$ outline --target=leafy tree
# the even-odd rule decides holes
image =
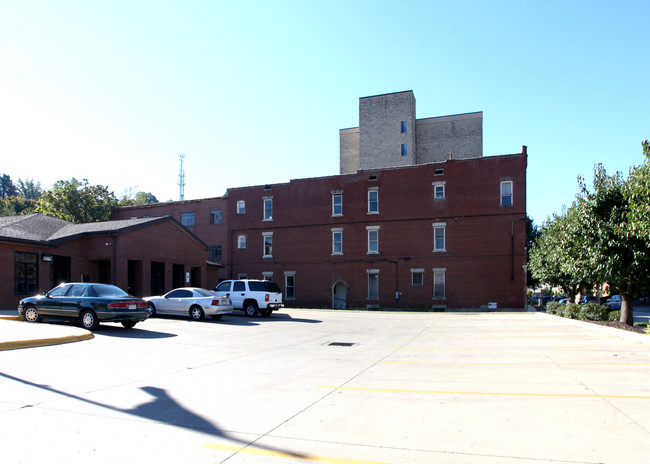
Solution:
[[[642,144],[645,160],[642,165],[631,169],[625,191],[625,195],[629,203],[629,212],[627,216],[627,230],[631,233],[641,238],[645,238],[646,241],[650,241],[650,143],[646,139]]]
[[[58,180],[50,190],[45,192],[39,199],[37,205],[37,212],[77,223],[97,222],[110,220],[112,209],[117,206],[117,200],[114,195],[106,186],[96,185],[89,185],[87,179],[79,180],[73,178],[69,181]]]
[[[141,192],[133,193],[133,188],[128,188],[122,195],[118,203],[118,206],[132,206],[159,203],[157,199],[152,193],[148,192]]]
[[[0,216],[11,216],[25,214],[30,214],[35,212],[36,202],[37,201],[18,196],[13,196],[5,198],[0,198]]]
[[[633,299],[636,293],[650,282],[650,242],[637,234],[631,234],[625,222],[630,213],[630,203],[626,193],[628,186],[620,173],[610,176],[602,165],[597,165],[594,170],[593,191],[589,191],[584,182],[580,181],[580,190],[576,204],[582,220],[588,271],[593,282],[605,282],[619,290],[622,300],[620,321],[633,326]]]
[[[573,301],[581,289],[591,284],[590,277],[588,273],[582,222],[575,204],[560,215],[555,214],[544,222],[539,231],[539,235],[529,251],[528,267],[533,277],[539,281],[562,289],[569,301]]]
[[[3,174],[0,178],[0,198],[5,198],[16,195],[16,189],[9,175]]]
[[[43,191],[40,182],[27,178],[25,181],[18,179],[17,195],[23,197],[26,199],[37,200],[42,195]]]

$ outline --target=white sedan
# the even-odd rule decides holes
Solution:
[[[225,314],[229,314],[233,312],[233,308],[231,300],[227,297],[223,296],[219,296],[212,292],[201,288],[189,287],[183,287],[171,291],[161,296],[152,296],[143,298],[147,303],[149,312],[151,317],[159,314],[182,315],[188,316],[193,320],[201,320],[206,316],[211,316],[215,319],[219,319]]]

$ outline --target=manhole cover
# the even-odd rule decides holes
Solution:
[[[332,342],[327,345],[329,346],[341,346],[350,347],[354,345],[355,345],[355,343],[343,342]]]

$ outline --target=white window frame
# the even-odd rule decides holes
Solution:
[[[510,207],[514,205],[514,182],[511,180],[504,180],[500,182],[500,206],[505,207]],[[506,186],[510,186],[509,187],[510,192],[504,192]],[[505,203],[504,201],[506,198],[509,199],[509,203]]]
[[[271,271],[264,271],[266,272],[262,272],[262,280],[269,281],[273,281],[273,272]]]
[[[437,300],[441,300],[446,299],[446,268],[433,268],[433,299]],[[438,293],[436,292],[438,287]]]
[[[343,228],[331,228],[332,236],[332,255],[342,255],[343,251],[342,246]],[[339,249],[337,251],[337,244]],[[337,235],[339,239],[337,241]]]
[[[263,220],[266,221],[273,221],[273,197],[271,196],[269,197],[264,197],[263,200]],[[271,205],[268,208],[267,205]]]
[[[438,182],[434,182],[432,183],[433,189],[433,199],[436,200],[444,200],[446,197],[446,183],[445,181],[442,181]]]
[[[343,216],[342,203],[342,198],[343,196],[342,192],[332,192],[332,216]],[[338,205],[336,201],[338,198]],[[337,209],[339,210],[337,213]]]
[[[433,252],[446,252],[446,223],[432,223],[433,231],[433,245],[434,243]],[[442,240],[442,246],[439,245],[439,240]]]
[[[367,254],[379,254],[379,234],[380,226],[366,226],[367,234]],[[374,244],[374,249],[370,246]]]
[[[367,198],[367,214],[379,214],[379,190],[376,186],[368,189]],[[370,199],[372,194],[374,194],[375,198],[374,200]]]
[[[285,285],[285,294],[284,298],[287,300],[295,300],[296,296],[295,295],[295,281],[296,271],[284,271]],[[289,289],[291,289],[292,294],[290,295]]]
[[[237,248],[240,249],[246,249],[247,245],[246,241],[247,237],[245,234],[239,234],[237,238]]]
[[[237,215],[244,215],[246,209],[244,200],[241,200],[237,201]]]
[[[424,268],[412,268],[411,270],[410,268],[411,276],[411,286],[420,287],[424,286]],[[416,274],[417,275],[421,276],[421,281],[418,283],[416,283],[414,278]]]
[[[262,232],[263,240],[263,258],[273,258],[273,232]]]

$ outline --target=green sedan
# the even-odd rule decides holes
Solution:
[[[101,322],[121,322],[125,328],[133,328],[135,324],[148,318],[147,303],[141,299],[128,294],[116,286],[96,283],[64,283],[43,295],[39,295],[22,299],[19,303],[18,310],[27,322],[38,322],[44,319],[56,319],[76,321],[80,322],[83,327],[89,330],[96,330]]]

